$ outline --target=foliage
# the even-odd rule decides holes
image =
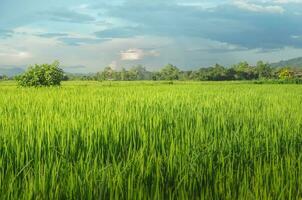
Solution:
[[[172,85],[160,81],[156,82],[110,82],[115,87],[108,87],[108,82],[65,82],[61,88],[31,88],[25,89],[12,86],[0,86],[0,102],[0,199],[186,199],[301,199],[302,195],[302,158],[301,153],[302,131],[301,127],[302,121],[302,89],[296,85],[264,85],[221,83],[211,83],[207,84],[176,82]]]
[[[282,80],[285,80],[292,79],[294,75],[293,71],[292,71],[288,68],[284,68],[282,69],[281,69],[279,73],[277,74],[279,74],[279,78]]]
[[[273,77],[273,70],[269,65],[268,63],[264,63],[263,61],[258,61],[256,67],[255,66],[255,71],[257,75],[258,78],[261,79],[268,79]]]
[[[77,79],[70,75],[70,80],[97,80],[101,81],[106,80],[122,81],[149,80],[159,81],[164,80],[168,81],[177,80],[185,81],[189,80],[200,81],[220,81],[243,80],[251,80],[255,81],[257,80],[264,81],[273,79],[278,80],[293,79],[298,80],[302,79],[302,68],[294,68],[290,67],[276,68],[271,67],[269,64],[259,60],[255,66],[250,65],[246,62],[241,62],[237,64],[230,67],[225,67],[221,65],[217,64],[211,67],[201,68],[197,70],[192,70],[182,71],[177,67],[171,64],[169,64],[157,71],[151,72],[147,70],[144,66],[140,65],[134,66],[128,69],[122,67],[121,70],[115,70],[110,67],[106,67],[103,71],[99,72],[94,75],[82,75],[77,77]],[[291,81],[286,81],[289,83]]]
[[[229,68],[217,64],[212,67],[205,68],[201,68],[195,71],[181,71],[175,66],[171,64],[166,65],[158,71],[152,72],[147,71],[146,68],[140,65],[134,66],[128,70],[123,67],[121,71],[114,70],[110,67],[106,67],[102,72],[98,72],[95,77],[95,80],[124,80],[128,81],[139,80],[189,80],[212,81],[239,80],[248,80],[265,79],[269,79],[275,77],[275,71],[266,63],[261,61],[257,63],[257,66],[251,66],[246,62],[242,62]]]
[[[19,85],[24,86],[37,86],[58,86],[64,78],[64,74],[62,69],[59,68],[59,63],[60,62],[56,61],[51,64],[45,64],[39,65],[37,64],[33,66],[29,67],[29,69],[23,74],[18,77],[17,78]]]
[[[137,65],[139,66],[135,66],[131,68],[130,69],[128,73],[128,79],[131,80],[144,80],[148,79],[148,73],[146,69],[146,68],[141,65]]]
[[[167,65],[160,70],[160,80],[178,80],[179,78],[179,69],[175,66],[171,64],[169,64]]]
[[[1,75],[0,73],[0,80],[9,80],[9,77],[5,75]]]

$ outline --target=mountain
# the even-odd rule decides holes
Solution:
[[[3,66],[5,67],[0,67],[0,75],[5,75],[11,77],[17,75],[18,75],[24,72],[24,69],[20,67],[8,66]]]
[[[293,67],[302,68],[302,57],[297,57],[299,58],[295,58],[287,60],[283,60],[279,62],[276,63],[272,63],[271,66],[274,67],[287,67],[285,66]]]

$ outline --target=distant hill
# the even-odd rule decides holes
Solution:
[[[281,61],[276,63],[272,63],[271,66],[274,67],[283,67],[287,66],[292,67],[302,68],[302,57],[297,57],[299,58],[295,58],[287,60]]]
[[[24,69],[20,67],[15,67],[9,66],[1,67],[0,65],[0,75],[5,75],[11,77],[17,75],[18,75],[24,72]]]

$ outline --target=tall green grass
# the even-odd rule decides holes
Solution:
[[[110,83],[81,82],[65,84],[59,88],[19,88],[11,84],[0,84],[0,199],[302,199],[302,85],[266,85],[223,83],[180,83],[168,84],[147,82],[137,83]]]

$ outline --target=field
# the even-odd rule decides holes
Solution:
[[[178,82],[171,84],[160,82],[68,82],[57,88],[19,88],[12,82],[7,83],[3,82],[0,86],[0,199],[177,199],[302,199],[302,85],[262,85],[234,82],[223,83],[219,82]]]

